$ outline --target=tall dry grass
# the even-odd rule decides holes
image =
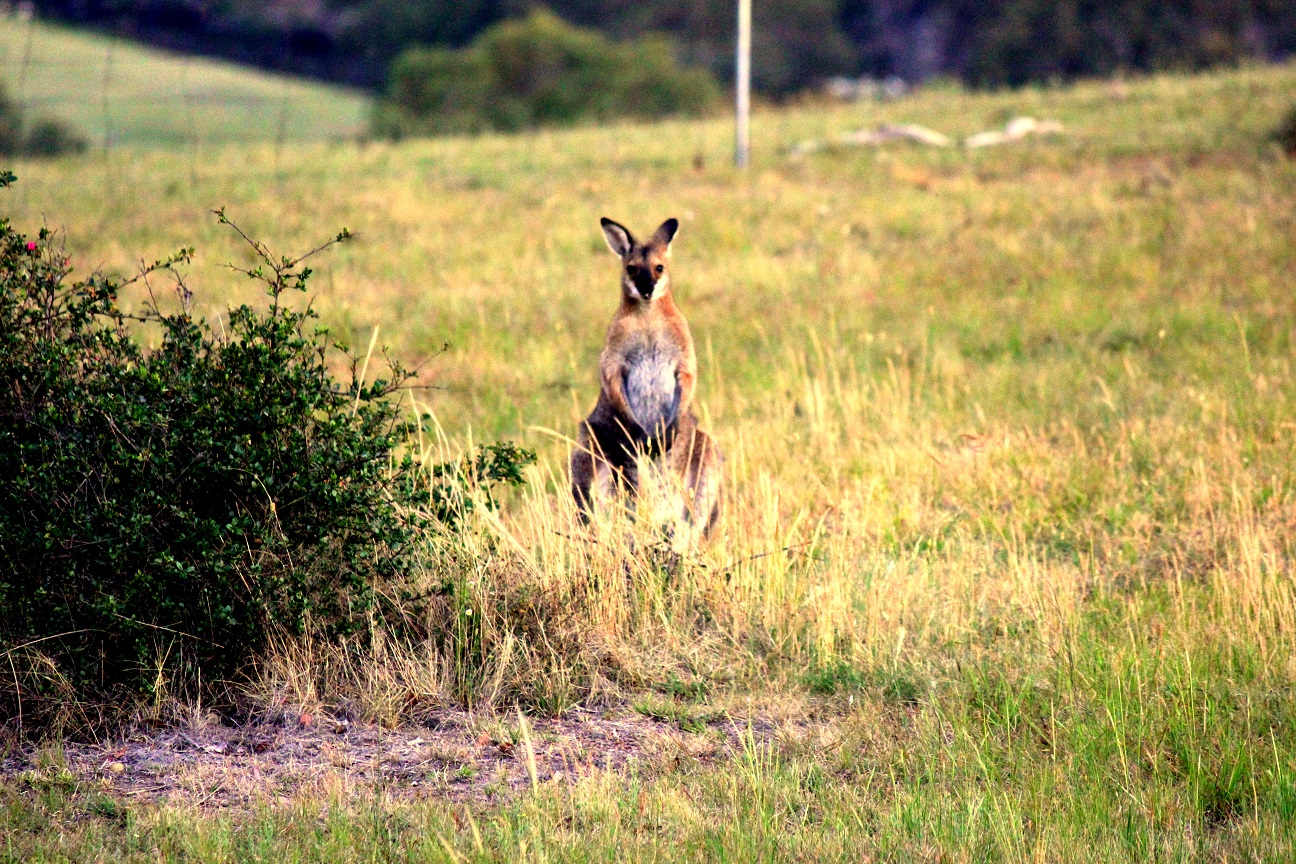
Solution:
[[[904,667],[931,681],[945,676],[979,644],[997,641],[1060,655],[1087,631],[1092,608],[1129,605],[1128,627],[1155,619],[1158,636],[1181,652],[1255,650],[1262,678],[1291,681],[1294,598],[1291,494],[1282,477],[1256,475],[1243,446],[1247,431],[1223,413],[1209,426],[1191,427],[1157,418],[1086,430],[1066,421],[1033,426],[989,422],[975,433],[950,428],[932,403],[957,390],[962,371],[921,354],[885,359],[885,374],[865,377],[816,351],[813,339],[804,357],[789,357],[766,396],[744,407],[763,421],[721,432],[728,454],[723,526],[714,542],[681,551],[666,529],[650,489],[633,512],[605,505],[591,526],[582,525],[566,491],[563,450],[531,470],[529,486],[502,514],[477,506],[464,531],[428,539],[431,568],[417,593],[442,592],[425,625],[436,637],[411,645],[375,632],[367,650],[288,644],[266,667],[264,687],[304,704],[332,704],[391,724],[455,700],[486,707],[518,701],[556,713],[581,701],[615,698],[677,677],[745,688],[802,684],[805,671],[845,663],[867,674]],[[422,454],[429,465],[454,456],[455,443],[442,433]],[[733,410],[721,394],[707,405],[715,415]]]

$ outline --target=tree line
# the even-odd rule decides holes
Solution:
[[[911,82],[949,75],[977,87],[1012,86],[1129,71],[1196,69],[1250,59],[1276,59],[1296,52],[1296,4],[1288,0],[754,0],[753,84],[760,92],[776,97],[804,89],[831,75],[897,76]],[[492,25],[544,6],[570,23],[595,28],[615,39],[632,40],[653,32],[669,36],[680,61],[712,71],[721,81],[731,76],[734,10],[732,0],[399,0],[321,0],[312,4],[287,0],[35,0],[38,14],[134,36],[154,44],[376,89],[385,87],[392,61],[410,46],[464,47]]]

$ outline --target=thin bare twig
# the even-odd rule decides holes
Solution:
[[[218,648],[225,649],[225,646],[212,640],[162,625],[154,624],[125,616],[115,612],[110,612],[116,617],[135,624],[149,628],[168,632],[205,642]]]
[[[99,628],[81,628],[81,629],[60,633],[38,638],[14,647],[0,653],[0,656],[6,656],[23,649],[42,642],[87,632],[93,632]]]
[[[746,563],[776,554],[792,552],[813,544],[816,541],[812,539],[797,544],[793,544],[788,546],[755,554],[747,557],[738,559],[734,561],[717,571],[720,575],[728,572],[740,565]]]

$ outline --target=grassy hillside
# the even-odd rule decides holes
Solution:
[[[288,803],[267,799],[236,812],[104,801],[98,788],[60,773],[58,754],[4,794],[12,857],[389,860],[1290,860],[1296,852],[1296,546],[1296,222],[1296,168],[1264,140],[1296,95],[1296,66],[998,94],[934,90],[888,105],[808,106],[756,116],[754,169],[731,170],[727,122],[675,123],[382,145],[235,147],[15,165],[21,184],[3,204],[22,226],[63,225],[75,264],[124,270],[185,244],[200,248],[187,282],[210,315],[248,293],[223,265],[243,254],[207,213],[218,205],[277,250],[299,250],[347,225],[360,239],[319,261],[314,303],[336,332],[363,350],[373,332],[401,358],[426,361],[419,399],[454,444],[502,435],[522,439],[542,453],[528,491],[478,527],[460,594],[486,657],[470,687],[426,645],[357,671],[338,656],[287,652],[266,674],[266,692],[392,725],[469,687],[481,711],[518,701],[553,713],[579,702],[663,718],[659,748],[625,775],[575,753],[572,772],[524,794],[448,803],[472,755],[449,756],[417,792],[328,782]],[[566,441],[597,395],[595,363],[617,297],[616,268],[597,229],[603,214],[645,231],[670,214],[683,220],[673,255],[677,295],[699,345],[702,411],[728,455],[726,518],[715,544],[679,562],[655,550],[651,526],[604,526],[591,537],[577,527],[565,489]],[[1062,121],[1065,135],[976,152],[899,145],[788,157],[792,143],[887,122],[917,122],[960,137],[1019,114]],[[504,632],[518,603],[547,615],[540,636]],[[729,750],[714,742],[718,727],[748,732]]]
[[[185,148],[213,144],[274,140],[325,141],[353,138],[363,132],[368,118],[369,98],[357,92],[243,68],[229,63],[177,55],[121,40],[36,22],[0,16],[0,76],[13,98],[34,113],[55,115],[74,124],[97,146]]]

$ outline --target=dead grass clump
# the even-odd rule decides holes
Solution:
[[[384,601],[399,609],[399,629],[374,620],[367,632],[340,641],[313,634],[278,639],[258,666],[246,693],[261,713],[321,712],[386,726],[425,721],[449,705],[486,708],[517,703],[558,716],[578,702],[594,702],[614,691],[627,674],[627,664],[615,649],[592,633],[580,607],[568,604],[569,598],[536,580],[531,568],[483,527],[493,516],[472,517],[456,532],[429,537],[428,568],[410,585],[386,587]]]

